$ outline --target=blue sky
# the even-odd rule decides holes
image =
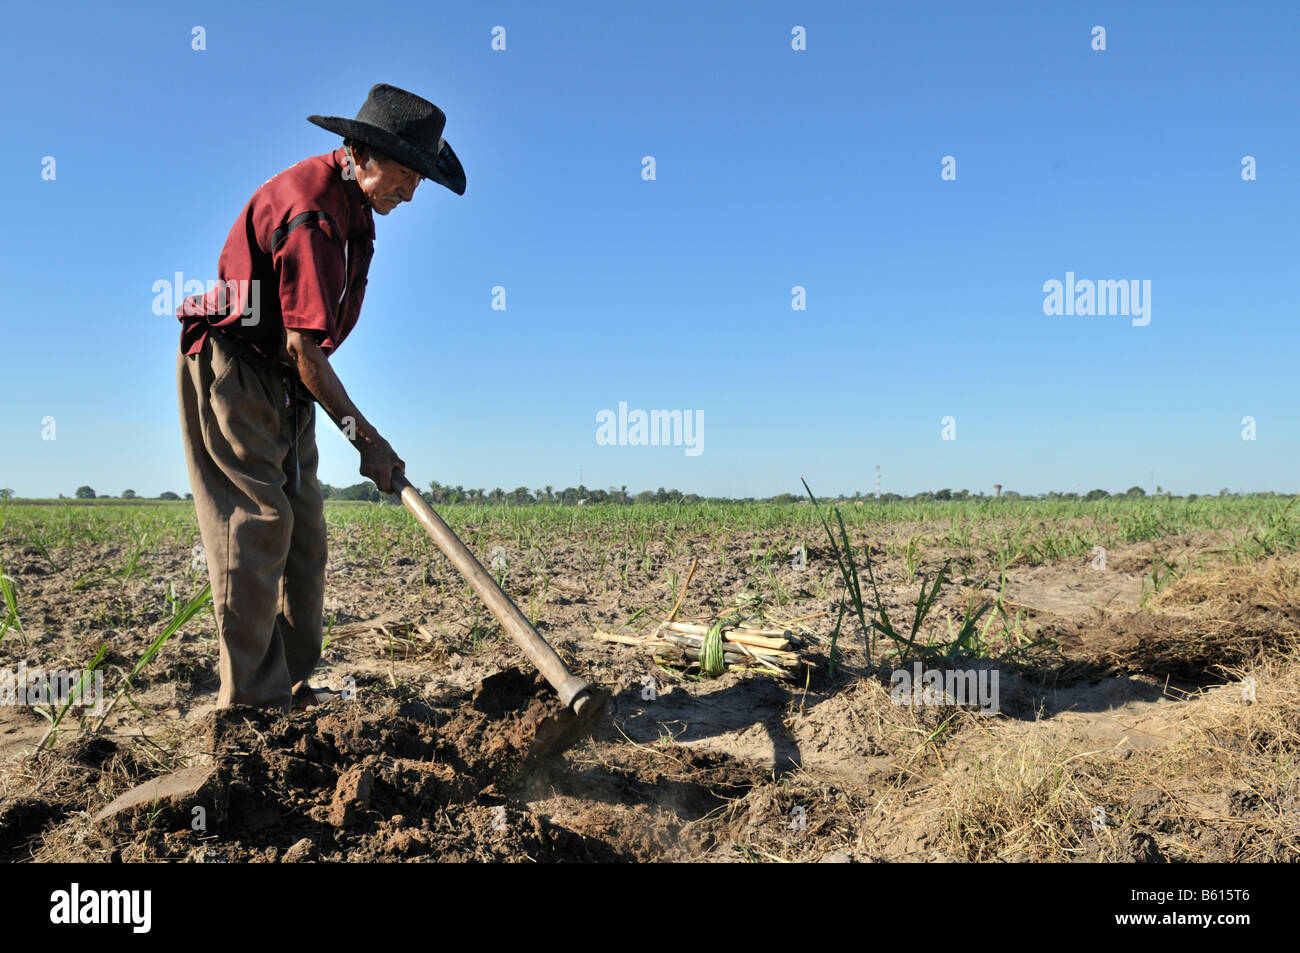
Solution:
[[[376,220],[377,238],[362,319],[333,362],[350,395],[405,459],[412,479],[470,486],[622,486],[736,496],[799,492],[801,475],[820,493],[870,491],[880,463],[883,489],[1121,490],[1154,482],[1180,493],[1295,489],[1298,278],[1297,8],[1291,3],[652,3],[385,4],[372,21],[355,3],[26,4],[9,9],[0,51],[7,147],[0,153],[12,224],[0,238],[6,304],[0,319],[0,484],[27,496],[52,496],[88,482],[101,493],[187,491],[173,379],[179,322],[152,312],[153,282],[174,275],[213,279],[224,236],[255,188],[278,171],[339,144],[305,119],[311,113],[353,116],[376,81],[411,89],[441,106],[469,184],[463,197],[426,181],[412,203]],[[1075,278],[1151,281],[1150,324],[1137,328],[1126,316],[1045,316],[1043,283]],[[703,412],[703,453],[672,446],[599,446],[596,415],[626,406]],[[341,486],[360,480],[354,450],[320,418],[321,480]],[[1256,157],[1257,180],[1242,181],[1244,155]],[[941,158],[956,158],[956,180],[941,179]],[[791,309],[793,287],[806,288],[806,311]],[[1093,26],[1106,27],[1106,50],[1093,51]],[[493,287],[506,288],[506,311],[492,310]],[[791,49],[793,27],[806,28],[806,50]],[[506,50],[491,49],[493,27],[505,27]],[[206,50],[192,50],[193,26],[204,27]],[[1255,418],[1256,440],[1242,440],[1244,416]],[[42,178],[43,157],[55,157],[55,180]],[[43,418],[55,418],[55,440],[42,440]],[[642,179],[645,155],[654,156],[656,179]],[[957,439],[941,439],[950,415]]]

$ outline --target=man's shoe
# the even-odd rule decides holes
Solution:
[[[293,710],[301,711],[327,703],[340,697],[340,693],[327,688],[314,688],[304,682],[298,686],[293,695]]]

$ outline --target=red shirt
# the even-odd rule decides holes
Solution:
[[[363,300],[375,234],[372,214],[355,179],[345,179],[346,155],[343,149],[304,160],[275,176],[258,188],[232,227],[218,262],[219,281],[204,294],[187,297],[176,311],[182,323],[181,349],[184,354],[198,354],[212,326],[250,345],[263,355],[274,359],[282,354],[285,328],[316,332],[319,345],[328,354],[338,347],[356,324]]]

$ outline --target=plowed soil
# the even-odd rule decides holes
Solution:
[[[555,695],[464,589],[432,582],[450,569],[420,552],[376,568],[334,541],[326,593],[331,639],[315,683],[356,693],[300,713],[214,709],[216,644],[210,613],[201,614],[159,653],[99,734],[82,734],[71,717],[49,751],[32,753],[48,725],[30,707],[0,709],[0,861],[595,861],[1294,860],[1300,857],[1294,767],[1295,711],[1296,560],[1201,569],[1155,600],[1141,598],[1151,546],[1111,554],[1109,570],[1094,573],[1086,560],[1010,570],[1004,602],[1040,647],[1014,656],[960,662],[999,669],[1000,712],[988,719],[967,706],[894,704],[888,667],[868,657],[863,633],[845,623],[832,676],[829,640],[840,590],[816,585],[834,564],[810,538],[807,571],[778,567],[784,618],[801,617],[808,671],[792,682],[736,672],[711,680],[668,668],[630,647],[592,640],[594,629],[615,627],[642,606],[671,604],[673,593],[663,581],[590,579],[591,553],[560,545],[550,554],[547,592],[524,573],[504,583],[521,607],[541,598],[538,627],[579,674],[614,694],[591,733],[560,751],[548,742],[561,716]],[[123,582],[72,589],[70,581],[118,556],[113,546],[56,554],[58,571],[31,549],[5,543],[0,555],[20,583],[25,631],[0,643],[0,666],[75,666],[108,641],[109,691],[166,622],[168,585],[191,585],[187,544],[147,552],[148,571]],[[698,539],[700,565],[682,614],[705,617],[761,586],[743,569],[748,555],[770,544],[761,534],[731,533],[723,548]],[[189,768],[201,781],[177,795],[102,814],[135,786]],[[901,616],[915,601],[919,581],[889,563],[880,567],[885,607]],[[936,634],[978,593],[995,596],[972,574],[946,589],[936,615]]]

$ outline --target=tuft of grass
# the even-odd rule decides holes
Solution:
[[[210,605],[212,596],[210,581],[177,613],[171,618],[162,631],[145,650],[124,678],[122,683],[92,730],[98,732],[119,701],[125,695],[130,702],[129,690],[132,686],[132,680],[157,654],[171,637],[185,625],[206,606]],[[132,705],[143,712],[132,700]]]
[[[1005,617],[1000,601],[977,606],[974,597],[969,601],[960,623],[955,629],[949,620],[947,641],[934,642],[928,638],[922,643],[922,630],[933,611],[948,577],[950,562],[945,562],[933,576],[923,574],[920,590],[909,621],[905,628],[895,623],[881,597],[872,563],[869,545],[863,547],[865,567],[875,600],[874,606],[875,618],[868,622],[853,550],[842,515],[835,509],[839,532],[838,540],[827,519],[822,516],[815,497],[804,480],[804,485],[830,540],[833,555],[840,570],[847,596],[865,631],[869,656],[874,655],[876,633],[888,639],[893,647],[885,653],[896,661],[908,658],[949,662],[959,657],[984,657],[990,653],[986,636],[990,625],[980,628],[980,620],[995,607]],[[908,540],[909,555],[904,555],[910,566],[919,567],[920,558],[919,535]],[[844,603],[841,599],[841,614],[832,636],[832,648],[836,644],[840,632]]]
[[[45,538],[39,528],[34,528],[31,534],[28,538],[28,542],[51,566],[57,572],[61,572],[68,567],[58,565],[51,555]]]
[[[924,560],[925,550],[922,544],[923,538],[922,534],[915,534],[908,539],[903,549],[903,556],[904,568],[907,578],[914,578],[920,570]]]
[[[874,656],[875,642],[873,625],[868,623],[852,545],[841,514],[835,509],[840,536],[838,541],[806,481],[800,478],[829,539],[833,555],[842,577],[847,594],[865,635],[869,660]],[[877,598],[877,607],[880,603],[879,594],[873,574],[870,579]],[[868,546],[867,566],[869,574],[872,573]]]
[[[37,709],[33,709],[40,715],[50,721],[50,726],[46,733],[37,744],[36,750],[41,750],[56,737],[61,723],[74,703],[84,703],[89,686],[87,683],[100,668],[107,653],[108,643],[102,643],[87,669],[83,669],[77,683],[60,709],[55,711],[55,699],[51,699],[48,713]],[[84,731],[89,715],[85,714],[79,720],[80,727]],[[102,703],[102,699],[96,698],[96,704]]]
[[[10,629],[16,629],[19,633],[26,648],[26,640],[18,613],[17,602],[17,595],[14,580],[0,569],[0,598],[3,602],[4,615],[0,622],[0,642]]]
[[[1157,554],[1153,559],[1151,572],[1143,578],[1141,594],[1139,600],[1139,607],[1145,609],[1152,598],[1158,595],[1175,576],[1177,567],[1173,564],[1167,562]]]
[[[935,574],[932,586],[928,575],[922,576],[921,586],[908,631],[904,633],[895,626],[877,593],[877,618],[872,624],[894,643],[893,655],[898,659],[914,656],[922,660],[934,658],[949,658],[956,654],[956,650],[935,649],[931,643],[921,644],[919,638],[922,627],[936,604],[943,585],[947,580],[947,563]],[[960,635],[963,640],[969,640],[978,620],[990,606],[986,605],[973,614],[968,610]]]
[[[550,576],[535,572],[534,583],[529,594],[529,611],[528,616],[530,624],[536,628],[549,590]],[[540,578],[541,583],[540,588],[536,585]]]

